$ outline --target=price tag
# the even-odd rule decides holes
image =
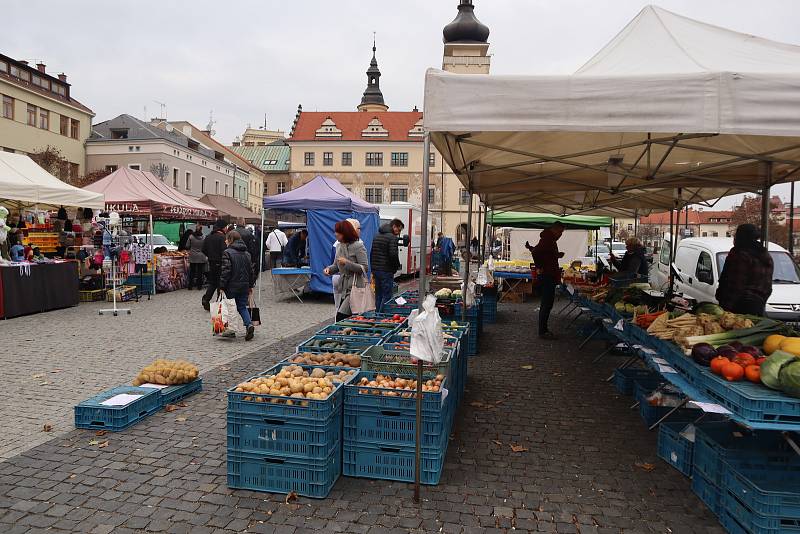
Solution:
[[[697,407],[707,413],[731,414],[732,412],[720,405],[712,403],[701,402],[695,401],[691,401],[689,404]]]
[[[566,287],[567,291],[572,295],[574,295],[574,291],[575,291],[573,286],[569,284],[567,284]]]
[[[658,368],[659,372],[664,373],[677,373],[677,371],[673,368],[667,365],[658,364]]]
[[[643,353],[650,354],[657,354],[655,353],[657,352],[652,349],[645,347],[644,347],[641,349]]]
[[[669,362],[661,358],[655,357],[651,359],[653,360],[653,362],[658,364],[669,365]]]
[[[624,321],[625,320],[621,319],[615,324],[614,328],[620,331],[623,331],[624,329]]]
[[[395,301],[396,303],[401,306],[406,304],[407,302],[403,297],[399,297],[395,299]]]

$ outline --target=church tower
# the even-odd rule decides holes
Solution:
[[[458,6],[458,14],[454,20],[443,29],[444,54],[442,67],[445,71],[462,74],[488,74],[490,69],[490,62],[488,37],[490,32],[488,27],[481,23],[474,14],[473,0],[461,0]]]
[[[376,55],[376,48],[374,40],[372,49],[373,54],[370,66],[366,72],[368,81],[367,87],[363,94],[361,102],[357,108],[359,111],[372,112],[380,112],[387,111],[388,107],[385,103],[380,87],[379,82],[381,74],[379,70]]]

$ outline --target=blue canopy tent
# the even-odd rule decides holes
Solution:
[[[379,228],[379,208],[356,196],[334,179],[317,175],[311,182],[291,191],[277,195],[265,197],[263,203],[264,209],[301,210],[306,212],[307,220],[307,228],[309,233],[308,246],[312,276],[310,287],[313,291],[333,293],[331,278],[323,275],[323,269],[333,263],[334,255],[333,244],[335,240],[334,229],[335,223],[347,218],[357,219],[361,225],[361,238],[369,253],[372,241]]]

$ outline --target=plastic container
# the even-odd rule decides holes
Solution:
[[[659,428],[657,451],[659,457],[685,475],[690,477],[692,472],[694,443],[685,438],[681,434],[687,426],[687,423],[681,422],[664,422]]]
[[[202,378],[198,378],[193,381],[185,384],[170,386],[160,389],[161,399],[162,406],[175,403],[193,394],[202,390],[203,381]]]
[[[796,516],[790,517],[785,517],[781,515],[767,516],[759,514],[744,501],[729,491],[723,493],[722,502],[723,511],[720,522],[732,533],[757,534],[777,534],[800,533],[800,517]]]
[[[363,371],[404,376],[416,376],[417,363],[411,363],[412,357],[408,349],[402,349],[396,345],[386,344],[381,346],[373,346],[368,348],[361,354]],[[429,379],[441,374],[447,376],[451,366],[450,362],[454,351],[449,349],[438,364],[423,363],[423,376]]]
[[[630,396],[634,394],[635,380],[641,380],[656,381],[660,379],[660,375],[648,369],[642,368],[624,368],[614,370],[614,378],[613,382],[617,391],[621,394]]]
[[[692,476],[692,481],[691,486],[692,490],[709,509],[713,513],[719,518],[722,511],[721,492],[718,486],[694,469]]]
[[[351,336],[358,338],[369,338],[379,341],[387,334],[385,329],[367,327],[343,327],[336,324],[332,324],[325,327],[315,333],[318,335],[348,336],[348,334],[343,334],[342,331],[346,328],[350,328],[353,332]]]
[[[319,335],[315,335],[300,344],[296,349],[298,353],[308,352],[312,353],[329,352],[357,353],[367,348],[380,342],[380,338],[376,339],[368,338],[357,338],[353,336]]]
[[[300,459],[288,457],[276,457],[265,455],[255,455],[229,450],[227,454],[227,477],[228,487],[233,488],[284,494],[294,492],[298,495],[313,498],[326,498],[341,473],[342,464],[340,451],[336,449],[327,458],[320,460]]]
[[[398,447],[355,444],[345,440],[343,448],[344,465],[343,472],[345,476],[407,482],[413,482],[415,477],[415,447]],[[422,485],[435,485],[439,482],[444,461],[446,450],[442,450],[434,453],[421,452],[422,463],[420,477]]]
[[[84,401],[74,407],[74,416],[76,428],[116,431],[120,431],[131,426],[160,409],[162,405],[159,390],[155,389],[129,386],[123,386],[111,389]],[[101,403],[120,394],[136,395],[141,397],[124,406],[106,406]]]
[[[338,411],[325,420],[316,421],[291,417],[263,417],[233,413],[227,413],[227,450],[247,454],[317,460],[324,460],[334,451],[340,450],[342,433],[342,413]]]
[[[690,422],[698,419],[704,413],[700,410],[696,409],[683,408],[673,411],[673,407],[665,406],[655,406],[648,403],[647,398],[653,390],[647,391],[648,388],[638,388],[636,399],[639,403],[640,414],[646,425],[651,426],[657,422],[666,415],[672,412],[666,421],[675,422]],[[637,382],[637,386],[641,383]]]
[[[723,472],[723,488],[738,501],[753,515],[794,520],[795,526],[800,529],[800,464],[774,464],[770,466],[761,466],[757,468],[742,468],[735,464],[726,463]]]

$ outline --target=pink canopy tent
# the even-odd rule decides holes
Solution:
[[[122,167],[92,185],[84,187],[85,190],[105,194],[105,210],[132,216],[150,216],[154,219],[167,220],[211,221],[218,217],[218,210],[184,194],[166,184],[150,172],[129,169]]]

